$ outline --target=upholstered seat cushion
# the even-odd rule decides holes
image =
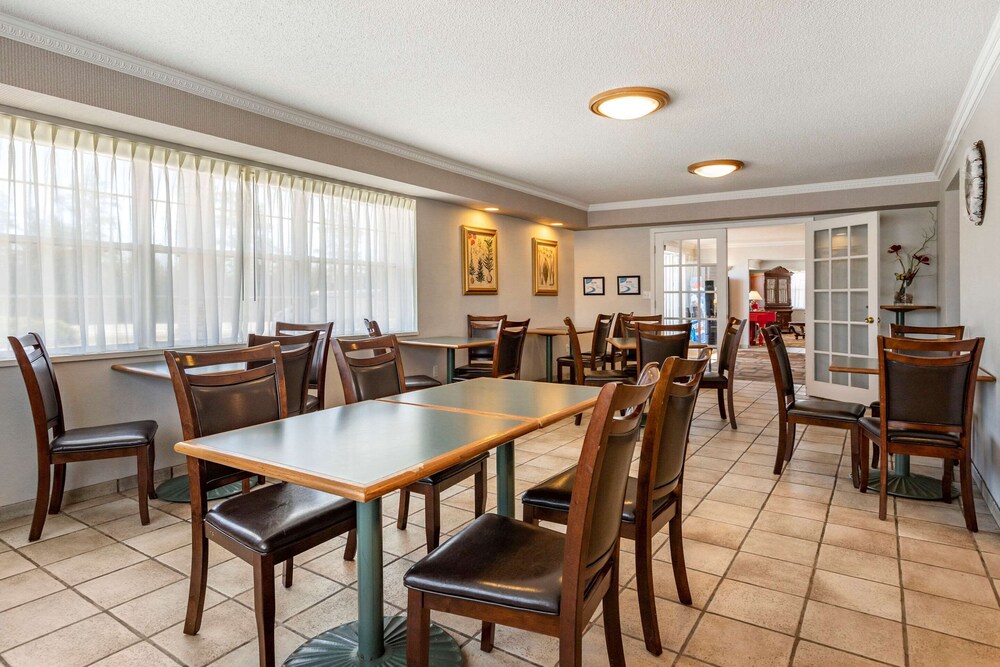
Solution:
[[[436,484],[455,475],[459,475],[465,472],[470,468],[489,458],[489,453],[483,453],[468,460],[426,477],[420,479],[415,483],[424,484]]]
[[[592,371],[587,371],[584,380],[585,384],[594,385],[601,385],[613,382],[630,382],[632,380],[626,372],[619,370],[599,369]]]
[[[510,608],[523,609],[554,615],[559,613],[565,538],[561,533],[495,514],[484,514],[457,535],[443,544],[409,569],[404,576],[404,585],[408,588]]]
[[[789,416],[851,422],[856,421],[865,415],[865,406],[861,404],[814,398],[795,399],[792,406],[788,408]]]
[[[956,447],[960,445],[960,439],[958,433],[939,433],[915,430],[892,429],[889,433],[889,438],[892,443],[935,446]],[[877,441],[881,439],[880,418],[866,417],[859,421],[861,427],[869,437]]]
[[[487,366],[469,365],[456,368],[453,374],[453,379],[472,379],[492,376],[492,366]]]
[[[66,453],[134,447],[148,444],[152,442],[158,427],[157,422],[150,420],[139,421],[73,429],[68,430],[53,440],[50,446],[52,453]]]
[[[576,465],[527,490],[523,495],[522,500],[523,504],[556,511],[569,512],[572,488],[575,482]],[[635,513],[638,484],[637,478],[630,477],[627,484],[622,516],[622,522],[627,523],[635,523]],[[666,496],[656,501],[654,508],[654,513],[671,502],[671,496]]]
[[[305,406],[305,413],[315,412],[319,410],[319,397],[309,394],[306,399]]]
[[[440,386],[441,382],[427,375],[413,375],[405,377],[405,387],[407,391]]]
[[[345,521],[352,521],[355,515],[355,503],[347,499],[293,484],[275,484],[247,494],[235,496],[221,503],[206,514],[205,522],[234,540],[255,551],[264,554],[273,552]]]
[[[711,387],[727,387],[728,383],[728,377],[724,375],[720,375],[718,372],[710,371],[704,373],[699,386],[702,388]]]

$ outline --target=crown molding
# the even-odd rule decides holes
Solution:
[[[982,98],[1000,63],[1000,11],[994,19],[987,37],[974,66],[973,70],[948,129],[942,147],[935,164],[934,173],[940,181],[944,177],[944,172],[958,147],[958,143],[968,126],[970,120],[977,110]]]
[[[799,240],[762,241],[749,241],[741,242],[727,241],[727,247],[731,249],[734,248],[747,248],[770,247],[804,247],[805,241],[805,236],[803,231],[803,238]],[[788,262],[793,260],[784,260]]]
[[[929,183],[939,181],[938,177],[932,172],[921,173],[797,185],[678,196],[650,199],[601,203],[589,205],[588,212],[656,207],[769,197],[773,197],[870,188]]]
[[[569,197],[407,145],[389,140],[336,122],[231,88],[40,25],[0,13],[0,36],[125,74],[166,86],[273,119],[365,146],[399,157],[582,210],[587,210],[587,204]]]

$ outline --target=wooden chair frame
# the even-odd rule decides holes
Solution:
[[[286,387],[286,393],[298,388],[300,410],[294,413],[289,410],[289,416],[305,413],[308,394],[310,387],[311,366],[320,334],[319,330],[299,335],[281,335],[269,336],[251,333],[248,337],[248,347],[252,347],[273,342],[277,342],[281,347],[281,352],[283,367],[287,365],[289,361],[296,361],[303,356],[308,360],[301,388]]]
[[[645,338],[653,340],[674,341],[685,341],[684,348],[684,354],[679,358],[686,358],[690,341],[691,322],[675,324],[662,324],[639,322],[636,327],[636,355],[638,367],[644,367],[651,361],[642,359],[642,347],[640,339]]]
[[[594,330],[591,342],[591,350],[588,354],[581,351],[581,357],[586,365],[592,370],[604,369],[608,360],[607,349],[607,340],[610,334],[614,315],[608,314],[598,314],[595,321]],[[576,382],[577,375],[576,366],[571,347],[570,355],[557,358],[557,383],[563,383],[563,368],[567,366],[570,370],[570,383]]]
[[[318,409],[321,410],[325,408],[325,393],[330,349],[334,340],[333,336],[334,322],[307,324],[280,322],[275,322],[275,335],[293,335],[311,331],[318,331],[320,335],[316,344],[316,349],[321,351],[317,371],[317,384],[310,383],[310,389],[317,391]]]
[[[732,430],[738,430],[735,413],[734,398],[735,368],[739,350],[740,341],[747,322],[734,317],[730,317],[724,330],[723,337],[723,343],[720,347],[719,375],[725,382],[703,386],[707,389],[716,389],[720,418],[724,420],[728,419]],[[728,337],[730,345],[726,350],[726,359],[721,358],[725,342]]]
[[[507,318],[507,314],[497,315],[475,315],[467,314],[467,334],[469,338],[474,338],[477,331],[486,330],[497,330],[503,326]],[[478,348],[470,348],[468,352],[468,365],[491,365],[493,349],[484,347]]]

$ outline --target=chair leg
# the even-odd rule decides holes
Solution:
[[[779,419],[778,440],[778,447],[773,472],[776,476],[781,474],[783,465],[786,458],[786,450],[788,446],[787,442],[788,432],[787,423],[782,423]]]
[[[880,456],[879,451],[879,447],[880,447],[878,443],[872,443],[872,450],[871,467],[875,468],[879,466],[879,460]]]
[[[258,475],[256,479],[258,485],[262,485],[266,484],[266,477],[263,475]]]
[[[480,469],[475,473],[474,480],[474,503],[475,501],[474,512],[476,517],[483,515],[486,511],[487,489],[487,474],[488,472],[487,463],[485,460],[480,463]]]
[[[642,629],[647,651],[654,655],[660,655],[662,651],[655,601],[655,592],[652,568],[652,559],[651,536],[645,534],[636,536],[635,552],[636,564],[636,584]]]
[[[522,503],[522,521],[536,526],[539,522],[535,519],[534,512],[534,507],[530,505]]]
[[[155,444],[152,440],[148,447],[148,473],[150,482],[147,497],[151,500],[156,500],[158,497],[155,488],[155,461],[156,453]]]
[[[139,503],[139,508],[141,525],[148,525],[150,521],[148,505],[148,495],[151,484],[151,479],[149,474],[148,447],[138,447],[136,455],[137,466],[138,488],[137,499]]]
[[[62,463],[53,464],[53,478],[51,496],[49,506],[48,513],[54,515],[59,513],[64,491],[66,471],[66,464]]]
[[[259,664],[263,667],[271,667],[275,666],[274,645],[275,606],[275,592],[274,561],[269,557],[255,556],[254,561],[254,604],[258,636],[259,658]]]
[[[51,479],[50,463],[47,461],[43,463],[39,463],[35,504],[33,516],[29,534],[29,541],[35,541],[39,539],[45,522],[47,509],[49,502],[49,495]]]
[[[734,405],[734,389],[732,380],[730,379],[726,389],[727,400],[727,404],[729,415],[729,419],[732,430],[737,430],[737,426]]]
[[[717,389],[717,397],[720,416],[721,420],[726,420],[727,418],[725,403],[724,388],[719,386]]]
[[[621,553],[616,549],[612,568],[610,585],[602,602],[604,617],[604,624],[605,638],[608,652],[609,664],[613,667],[625,667],[625,660],[621,627],[619,603],[619,570],[618,559]],[[581,629],[578,633],[583,634]]]
[[[861,493],[867,493],[869,482],[868,452],[870,447],[870,441],[866,434],[859,429],[859,483],[858,487]]]
[[[428,667],[429,659],[430,611],[423,606],[422,592],[410,589],[408,593],[406,663],[410,667]]]
[[[953,459],[944,459],[943,462],[942,489],[942,497],[944,501],[950,504],[952,503],[952,488],[954,465]]]
[[[285,560],[283,564],[283,572],[282,583],[284,588],[290,588],[293,584],[293,578],[294,566],[293,557],[290,557]]]
[[[480,647],[481,651],[489,653],[494,649],[495,630],[495,623],[483,621],[482,626]]]
[[[249,478],[247,478],[242,480],[241,485],[241,494],[245,494],[249,493],[251,489],[250,482]]]
[[[190,635],[194,635],[198,633],[201,624],[207,585],[208,555],[209,543],[200,520],[192,518],[192,560],[190,573],[188,607],[185,620],[184,633]]]
[[[786,462],[791,461],[796,443],[796,424],[792,422],[787,423],[788,436],[786,440],[785,457]]]
[[[860,428],[856,425],[849,430],[851,453],[851,477],[852,485],[856,488],[860,488],[860,473],[861,471],[859,462],[860,460]]]
[[[880,448],[880,457],[879,474],[880,478],[879,501],[879,518],[885,521],[887,514],[887,506],[888,460],[888,455],[887,453],[888,447],[884,446]]]
[[[428,493],[425,496],[425,529],[427,548],[427,553],[431,552],[439,546],[441,529],[440,510],[440,495],[438,489],[432,486]]]
[[[669,521],[668,530],[672,565],[679,601],[686,605],[692,605],[692,598],[687,575],[683,545],[681,501],[679,498],[676,503],[676,515]]]
[[[357,534],[355,529],[351,529],[348,533],[343,557],[345,561],[354,561],[357,550]]]
[[[978,524],[975,510],[972,485],[971,464],[971,459],[967,451],[960,460],[960,476],[961,498],[967,529],[972,532],[978,532]]]
[[[580,426],[582,422],[583,413],[579,413],[575,415],[575,425]]]
[[[400,489],[400,498],[397,519],[397,529],[401,530],[405,530],[407,526],[409,509],[410,491],[406,489]]]
[[[581,667],[582,663],[582,630],[579,626],[573,629],[573,633],[569,635],[569,630],[560,633],[559,642],[559,663],[560,667]],[[608,616],[608,610],[605,606],[604,613],[605,617],[604,619],[606,639],[611,630],[607,629],[611,620]],[[613,649],[612,644],[609,640],[608,644],[609,658]],[[620,639],[620,629],[617,632]]]

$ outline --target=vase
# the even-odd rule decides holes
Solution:
[[[901,286],[894,294],[894,305],[911,305],[913,302],[913,297],[912,293],[907,292],[905,286]]]

